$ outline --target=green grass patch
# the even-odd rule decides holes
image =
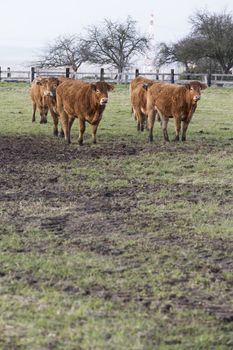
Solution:
[[[0,222],[0,348],[29,350],[52,349],[80,350],[93,349],[154,349],[165,350],[210,349],[227,350],[233,348],[232,331],[233,312],[232,291],[232,260],[233,194],[232,184],[233,108],[233,89],[209,87],[204,93],[187,132],[187,142],[164,144],[160,125],[156,123],[154,133],[154,142],[149,145],[147,131],[138,134],[131,112],[128,86],[117,86],[109,96],[109,101],[97,133],[97,145],[91,145],[91,128],[87,125],[83,148],[78,145],[78,127],[75,121],[72,131],[72,145],[66,145],[62,139],[52,137],[52,122],[49,116],[47,125],[40,125],[38,116],[35,124],[31,122],[32,110],[28,84],[0,83]],[[170,119],[168,131],[172,140],[174,133],[174,121]]]

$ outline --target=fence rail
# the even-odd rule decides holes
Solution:
[[[233,74],[220,74],[200,73],[196,74],[190,73],[175,73],[174,69],[171,69],[170,72],[161,73],[156,71],[157,72],[149,72],[147,73],[141,72],[137,69],[133,72],[125,72],[120,74],[116,72],[106,70],[102,68],[98,71],[94,72],[85,72],[77,71],[79,72],[74,72],[68,68],[56,70],[49,69],[45,70],[40,70],[33,67],[29,70],[19,71],[21,70],[13,71],[8,67],[7,70],[1,70],[0,66],[0,81],[15,82],[31,82],[35,77],[42,76],[62,76],[71,77],[75,79],[79,79],[92,82],[94,81],[103,80],[115,83],[128,83],[138,75],[142,75],[150,79],[154,80],[158,80],[166,82],[175,83],[181,84],[189,80],[199,80],[205,82],[210,86],[212,85],[223,86],[233,86]]]

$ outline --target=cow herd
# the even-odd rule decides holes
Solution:
[[[136,121],[137,119],[138,130],[143,130],[146,122],[149,133],[149,140],[153,142],[153,129],[156,118],[160,121],[163,132],[164,141],[169,141],[167,130],[167,125],[170,118],[174,118],[176,135],[175,137],[175,141],[179,141],[181,128],[182,125],[182,141],[186,141],[186,132],[190,121],[197,106],[197,103],[201,96],[201,90],[206,89],[208,85],[198,82],[200,81],[192,81],[183,85],[171,84],[150,80],[139,76],[132,81],[130,85],[131,104]]]
[[[63,77],[37,77],[32,81],[30,92],[33,109],[32,121],[34,122],[37,107],[40,113],[40,123],[46,123],[48,111],[50,111],[54,127],[53,134],[58,137],[58,123],[60,119],[61,128],[60,135],[65,137],[65,140],[69,143],[71,142],[70,133],[73,122],[77,118],[79,125],[79,144],[82,145],[86,121],[92,126],[92,137],[93,143],[96,143],[96,133],[106,105],[108,101],[108,92],[114,89],[114,86],[104,81],[99,81],[94,83],[90,83],[80,80],[75,80]],[[200,99],[201,91],[208,86],[198,81],[192,81],[183,85],[165,83],[151,80],[141,76],[138,76],[130,82],[130,96],[132,112],[137,123],[137,129],[143,131],[146,126],[149,132],[149,140],[153,142],[153,129],[156,118],[160,122],[163,133],[164,141],[169,141],[167,129],[168,122],[170,118],[174,118],[176,135],[174,141],[179,141],[181,132],[181,137],[182,141],[186,141],[186,132],[190,121]]]
[[[113,86],[105,82],[88,83],[80,80],[75,80],[62,77],[40,77],[33,80],[30,91],[33,107],[33,112],[32,121],[35,122],[35,112],[37,108],[39,109],[41,118],[40,123],[46,123],[47,119],[48,109],[50,112],[53,120],[54,128],[54,135],[58,137],[58,122],[60,119],[61,127],[60,135],[65,137],[65,140],[69,143],[71,142],[70,135],[70,131],[75,118],[77,118],[79,122],[79,144],[83,145],[83,137],[86,121],[92,126],[92,131],[93,143],[96,143],[96,133],[106,105],[108,101],[108,91],[113,90]]]

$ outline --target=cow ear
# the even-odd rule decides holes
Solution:
[[[201,90],[203,90],[207,88],[208,87],[207,84],[203,83],[200,83]]]
[[[48,78],[43,77],[39,77],[38,79],[37,77],[37,81],[40,82],[38,83],[42,85],[43,84],[48,82]]]
[[[148,84],[145,83],[141,86],[146,90],[148,89]]]
[[[96,84],[92,83],[91,86],[92,90],[96,91]]]
[[[58,86],[60,83],[59,79],[57,77],[55,81],[55,86]]]
[[[108,91],[110,91],[114,90],[114,85],[108,84],[107,83],[107,87]]]

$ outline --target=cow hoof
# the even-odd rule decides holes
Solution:
[[[182,142],[185,142],[186,141],[186,137],[182,137]]]
[[[83,141],[79,141],[79,146],[83,146]]]

